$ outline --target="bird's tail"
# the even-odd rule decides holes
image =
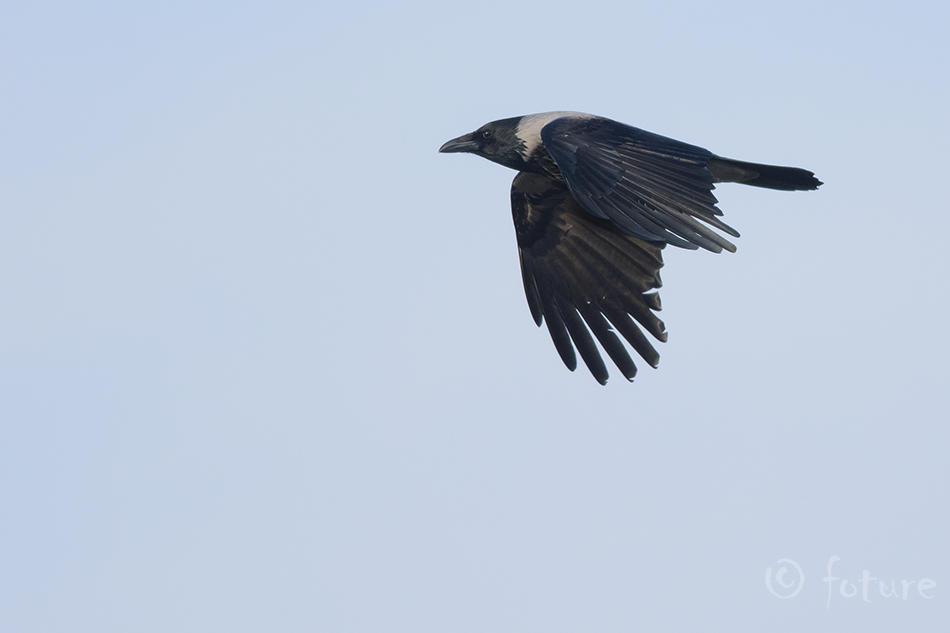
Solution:
[[[713,157],[708,161],[707,166],[714,178],[714,182],[734,182],[754,186],[787,191],[816,189],[823,183],[817,179],[811,171],[799,168],[767,165],[744,162],[720,157]]]

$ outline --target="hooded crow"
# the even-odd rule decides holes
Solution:
[[[660,341],[667,341],[665,326],[654,313],[662,308],[656,291],[661,285],[662,250],[667,243],[682,248],[735,252],[735,245],[716,231],[738,238],[740,234],[722,221],[713,191],[715,183],[730,182],[786,191],[817,189],[822,183],[809,170],[758,164],[724,158],[700,148],[601,117],[575,112],[550,112],[494,121],[442,145],[440,153],[469,152],[518,171],[511,188],[511,203],[525,291],[531,313],[538,327],[545,323],[561,359],[572,372],[576,367],[575,347],[597,381],[605,385],[609,376],[594,337],[627,380],[633,380],[637,369],[617,333],[650,365],[656,368],[660,357],[642,329]]]

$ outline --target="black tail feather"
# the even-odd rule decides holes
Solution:
[[[734,182],[754,186],[788,191],[817,189],[823,183],[816,178],[813,172],[801,168],[777,166],[751,163],[718,157],[713,157],[708,161],[707,166],[714,178],[715,182]]]

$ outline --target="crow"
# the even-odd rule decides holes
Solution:
[[[633,381],[637,368],[617,333],[651,366],[658,366],[659,355],[641,328],[660,341],[668,340],[664,324],[654,313],[662,308],[656,290],[661,287],[662,249],[668,244],[687,249],[736,252],[735,246],[714,229],[737,238],[740,233],[723,222],[713,191],[715,183],[728,182],[788,191],[817,189],[822,183],[805,169],[749,163],[720,157],[707,150],[602,117],[575,112],[550,112],[494,121],[442,145],[439,153],[472,153],[517,171],[511,190],[511,202],[524,287],[530,312],[539,328],[544,321],[560,357],[572,372],[577,366],[574,346],[597,381],[604,386],[610,376],[594,341],[594,337],[627,380]]]

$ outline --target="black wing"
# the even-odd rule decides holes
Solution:
[[[659,270],[662,266],[662,242],[648,242],[621,232],[608,220],[595,217],[580,207],[564,183],[544,175],[519,172],[512,185],[511,198],[525,292],[531,313],[538,326],[545,322],[561,358],[570,370],[577,368],[574,345],[595,378],[604,385],[609,376],[591,332],[627,379],[632,381],[637,368],[615,331],[652,366],[658,366],[659,355],[636,323],[660,341],[666,341],[665,325],[653,313],[661,309],[659,297],[653,290],[661,286]]]
[[[718,219],[722,214],[716,206],[717,200],[712,191],[716,180],[706,165],[715,156],[707,150],[600,117],[565,116],[549,123],[540,131],[544,145],[560,170],[572,194],[586,211],[598,217],[608,219],[626,232],[643,239],[667,242],[681,247],[693,249],[700,247],[716,252],[726,249],[735,252],[735,246],[710,228],[714,227],[737,238],[739,233]]]

